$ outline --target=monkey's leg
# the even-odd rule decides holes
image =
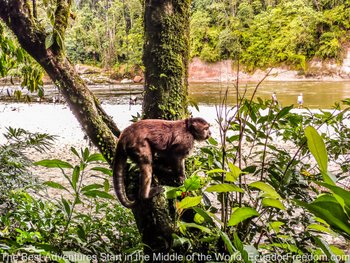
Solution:
[[[139,164],[141,176],[140,195],[141,199],[148,199],[162,192],[163,191],[162,187],[151,187],[152,179],[152,154],[151,150],[149,146],[146,146],[141,149],[139,157]]]
[[[185,165],[184,158],[181,156],[175,156],[171,159],[172,161],[172,163],[173,169],[178,178],[181,184],[185,179]]]

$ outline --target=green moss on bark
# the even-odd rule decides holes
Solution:
[[[144,55],[143,60],[146,68],[145,75],[145,92],[143,110],[145,118],[177,119],[182,118],[188,114],[187,106],[188,84],[187,80],[188,76],[189,23],[190,1],[161,1],[156,4],[152,1],[147,0],[145,14],[145,38]]]

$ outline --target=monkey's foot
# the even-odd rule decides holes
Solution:
[[[154,187],[153,187],[150,189],[149,198],[151,198],[163,192],[164,192],[164,188],[161,186],[156,186]]]

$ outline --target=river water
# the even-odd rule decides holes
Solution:
[[[350,81],[325,82],[311,81],[290,81],[280,82],[274,81],[272,82],[263,82],[257,90],[256,96],[265,99],[271,99],[272,92],[276,92],[278,102],[283,106],[297,104],[297,96],[303,92],[304,106],[313,109],[329,109],[337,102],[350,97]],[[236,89],[234,84],[230,83],[191,83],[189,89],[189,94],[190,100],[202,105],[214,105],[220,103],[226,90],[228,90],[228,103],[233,105],[236,100]],[[128,104],[131,98],[136,99],[136,103],[140,104],[142,100],[142,94],[143,86],[134,84],[118,84],[114,85],[92,85],[88,87],[100,98],[103,103],[114,104]],[[254,83],[240,84],[238,89],[240,95],[245,94],[249,99],[257,85]],[[57,89],[52,86],[45,87],[45,99],[50,102],[53,96],[57,96]],[[8,87],[2,86],[0,89],[0,98],[4,99],[8,98]]]

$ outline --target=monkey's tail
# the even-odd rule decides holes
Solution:
[[[136,202],[136,200],[132,200],[132,201],[128,199],[125,188],[124,175],[127,159],[127,154],[123,147],[121,143],[118,143],[114,159],[113,166],[113,183],[116,195],[121,203],[123,205],[128,208],[131,208],[135,206]]]

